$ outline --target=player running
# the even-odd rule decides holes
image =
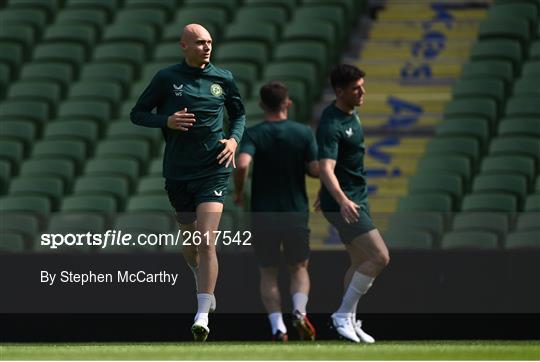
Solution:
[[[344,286],[345,290],[340,307],[332,316],[332,325],[339,335],[351,341],[373,343],[374,339],[362,330],[361,321],[356,321],[356,311],[359,300],[369,289],[376,278],[389,262],[389,252],[379,232],[373,224],[370,216],[367,196],[368,192],[364,164],[365,147],[363,130],[355,108],[362,105],[365,97],[364,79],[365,73],[354,66],[343,64],[335,66],[331,74],[331,84],[337,97],[323,112],[317,132],[319,152],[321,186],[320,197],[320,206],[326,219],[336,228],[349,255],[351,264],[344,277]]]
[[[273,339],[279,341],[287,341],[288,337],[281,310],[281,297],[277,280],[282,245],[286,262],[289,266],[290,284],[293,306],[293,326],[298,330],[300,338],[304,340],[314,340],[316,333],[306,314],[306,308],[310,286],[310,280],[307,268],[309,257],[308,201],[306,191],[305,174],[317,178],[319,173],[315,138],[309,127],[295,122],[288,119],[288,110],[292,103],[288,95],[288,90],[284,84],[273,81],[263,86],[260,91],[260,105],[264,111],[265,121],[247,130],[241,145],[235,176],[235,200],[238,205],[243,204],[243,191],[250,164],[254,160],[251,200],[253,243],[260,268],[260,291],[263,303],[267,311],[272,330]]]

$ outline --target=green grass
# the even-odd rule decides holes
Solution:
[[[136,360],[289,360],[391,360],[395,359],[406,360],[540,360],[540,341],[415,341],[401,342],[379,342],[373,345],[357,344],[342,342],[324,342],[308,343],[290,342],[285,344],[269,343],[208,342],[204,344],[194,343],[138,343],[134,344],[120,343],[54,344],[0,344],[0,360]]]

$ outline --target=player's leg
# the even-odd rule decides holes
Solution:
[[[267,312],[272,331],[273,340],[278,341],[288,341],[287,329],[284,323],[281,308],[281,297],[277,279],[279,270],[277,265],[273,266],[265,267],[260,267],[260,293],[263,304]]]

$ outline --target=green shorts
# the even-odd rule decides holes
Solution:
[[[328,221],[338,232],[342,243],[349,244],[357,237],[377,228],[372,224],[372,221],[367,203],[360,203],[359,215],[359,219],[356,223],[347,224],[339,211],[323,211],[323,214]]]

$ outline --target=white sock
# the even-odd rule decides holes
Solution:
[[[196,321],[203,322],[206,326],[208,323],[208,315],[211,305],[213,296],[212,294],[204,293],[199,293],[198,295],[197,293],[198,308],[197,313],[194,319]]]
[[[301,314],[305,315],[306,313],[306,307],[308,300],[308,295],[304,293],[297,292],[292,296],[293,306],[293,311],[298,310]]]
[[[356,312],[356,307],[361,296],[366,293],[371,286],[375,278],[370,277],[358,272],[355,272],[349,285],[343,297],[341,305],[336,313],[341,314],[350,314]]]
[[[287,329],[284,323],[282,313],[280,312],[276,312],[268,314],[269,322],[270,320],[272,330],[272,334],[275,334],[278,330],[282,332],[282,333],[286,333]]]
[[[211,294],[211,300],[210,311],[213,312],[214,312],[217,306],[216,301],[216,299],[214,295],[215,294]]]

